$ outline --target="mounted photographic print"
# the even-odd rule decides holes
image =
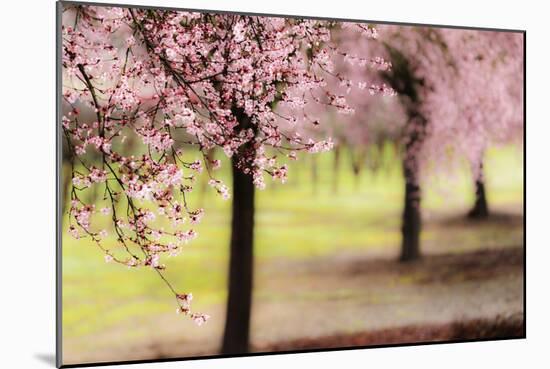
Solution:
[[[58,223],[57,268],[57,366],[74,366],[205,358],[525,337],[524,104],[525,32],[423,25],[104,4],[63,1],[57,3]]]

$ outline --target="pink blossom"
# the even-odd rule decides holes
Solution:
[[[158,268],[160,266],[159,261],[160,261],[160,257],[159,254],[155,254],[148,256],[145,261],[145,265],[149,265],[154,268]]]
[[[195,313],[191,314],[191,319],[199,326],[200,326],[207,322],[207,321],[210,317],[209,315],[201,313]]]
[[[280,179],[281,181],[281,183],[285,183],[287,179],[287,167],[288,166],[284,165],[279,168],[274,169],[273,171],[273,175],[272,175],[274,179]]]
[[[189,216],[191,224],[195,224],[199,223],[204,215],[204,209],[200,208],[202,209],[196,209],[198,210],[189,213]]]
[[[221,166],[221,160],[217,159],[215,159],[211,161],[213,171],[214,170],[216,170],[220,168]]]
[[[69,228],[69,232],[73,238],[77,239],[81,237],[80,236],[78,230],[72,224]]]
[[[88,176],[90,182],[95,183],[104,183],[107,178],[107,173],[105,170],[101,170],[93,167]]]
[[[189,293],[185,294],[179,294],[176,296],[179,302],[181,303],[182,307],[189,308],[190,306],[191,300],[192,302],[193,297],[192,293]]]
[[[227,186],[223,184],[223,182],[219,180],[211,179],[210,179],[208,183],[209,185],[215,189],[216,189],[217,193],[221,195],[224,200],[226,200],[230,198],[229,190]]]
[[[199,172],[197,173],[201,173],[203,169],[202,164],[199,160],[197,160],[192,163],[191,163],[189,167],[193,170]]]
[[[174,142],[169,133],[165,131],[162,131],[154,128],[152,129],[142,128],[137,131],[142,137],[143,142],[148,145],[152,146],[154,150],[159,151],[163,151],[172,146]]]
[[[89,177],[85,177],[80,175],[76,175],[78,176],[73,177],[72,181],[73,185],[77,187],[84,188],[90,187],[91,183]]]
[[[265,189],[266,185],[264,180],[263,175],[261,171],[255,171],[253,174],[253,182],[256,188],[257,188],[260,190],[261,190]]]
[[[187,243],[197,237],[197,232],[193,231],[195,230],[190,229],[189,231],[183,232],[179,231],[175,234],[178,240],[182,242]]]

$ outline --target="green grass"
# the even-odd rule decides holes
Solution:
[[[338,191],[334,193],[333,153],[317,155],[318,179],[316,186],[312,186],[312,156],[290,164],[289,181],[286,185],[268,183],[267,189],[258,193],[256,218],[255,251],[257,263],[269,263],[275,260],[298,260],[349,253],[376,251],[398,247],[400,239],[399,232],[403,193],[403,182],[399,163],[392,155],[391,150],[386,150],[386,166],[375,172],[365,170],[358,178],[352,174],[349,155],[344,151],[338,175]],[[75,240],[65,232],[63,236],[63,321],[64,339],[102,332],[117,324],[138,324],[142,320],[175,308],[171,294],[150,269],[128,269],[117,264],[106,264],[100,251],[87,240]],[[190,202],[205,207],[206,214],[201,224],[196,228],[200,236],[188,245],[179,256],[163,260],[167,265],[166,275],[180,291],[191,291],[195,294],[194,308],[199,311],[224,302],[228,254],[230,201],[223,201],[207,187],[207,193],[193,193]],[[485,162],[489,203],[493,209],[521,208],[523,187],[522,153],[517,147],[490,148]],[[470,173],[465,167],[452,178],[429,178],[425,183],[423,206],[424,215],[451,214],[458,216],[465,214],[474,199]],[[432,245],[454,243],[458,244],[458,250],[466,250],[508,240],[500,234],[501,228],[489,226],[475,232],[451,231],[437,227],[427,227],[422,236],[424,244]],[[220,174],[227,184],[231,183],[227,170]],[[318,299],[318,292],[309,291],[308,297]],[[509,242],[516,242],[522,236],[515,233]],[[115,245],[114,239],[107,239],[107,247]],[[341,290],[341,294],[344,298],[348,292]],[[269,298],[285,298],[281,295]]]

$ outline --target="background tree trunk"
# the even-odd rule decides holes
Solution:
[[[402,242],[400,260],[405,262],[414,260],[420,258],[420,242],[421,220],[420,208],[421,192],[420,186],[418,182],[417,163],[417,159],[413,157],[411,158],[405,158],[403,162],[403,168],[405,180],[405,193],[404,208],[402,222]]]
[[[386,45],[393,67],[387,72],[383,72],[383,76],[400,96],[402,102],[407,111],[408,121],[406,127],[406,139],[403,158],[403,171],[405,179],[405,200],[402,221],[402,240],[400,261],[411,261],[420,258],[420,247],[421,215],[420,211],[421,191],[419,181],[419,153],[425,137],[428,122],[420,111],[422,102],[417,92],[417,87],[423,85],[422,79],[416,78],[408,60],[398,50]]]
[[[421,218],[421,191],[419,177],[419,153],[425,134],[427,120],[413,108],[409,113],[409,123],[407,141],[405,145],[405,151],[403,161],[403,171],[405,182],[405,191],[404,208],[402,222],[402,240],[400,260],[404,262],[416,260],[420,257],[420,246]]]
[[[483,172],[483,164],[481,161],[479,169],[479,172],[475,180],[475,202],[473,207],[468,213],[468,218],[473,219],[486,219],[489,215],[488,203],[487,203]]]
[[[332,190],[334,194],[338,193],[339,187],[339,178],[341,155],[340,156],[341,150],[339,145],[338,145],[334,147],[333,154],[333,166],[332,179],[333,179],[332,186]]]
[[[360,178],[362,167],[364,164],[364,157],[360,150],[357,150],[350,146],[350,154],[353,176],[354,174],[354,190],[357,191],[359,190]]]

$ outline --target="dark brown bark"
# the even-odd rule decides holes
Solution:
[[[420,244],[421,216],[420,211],[421,191],[417,176],[417,161],[414,157],[403,160],[403,168],[405,180],[405,191],[404,208],[402,222],[402,240],[400,260],[405,262],[414,260],[420,258]]]
[[[409,113],[409,123],[407,139],[403,161],[403,171],[405,182],[405,190],[404,207],[402,221],[402,240],[400,260],[404,262],[416,260],[420,257],[420,236],[422,223],[420,207],[421,205],[421,189],[419,181],[419,161],[418,154],[425,135],[426,121],[422,116],[412,109]]]
[[[243,163],[238,161],[244,158],[243,152],[254,149],[250,145],[246,145],[240,152],[235,154],[232,158],[233,192],[229,271],[228,286],[228,295],[225,326],[222,347],[222,354],[234,354],[247,353],[249,348],[249,339],[252,298],[253,272],[254,209],[254,201],[255,189],[252,176],[244,173],[240,167]],[[242,128],[247,128],[249,121],[242,111],[238,110],[235,114],[239,121]],[[245,157],[254,157],[249,155]]]
[[[233,158],[233,197],[230,254],[228,296],[225,329],[223,340],[222,354],[235,354],[248,352],[252,294],[253,266],[253,241],[254,219],[254,185],[252,181],[252,176],[243,173],[236,165]]]
[[[338,193],[339,187],[339,178],[341,155],[341,150],[339,146],[336,146],[333,151],[333,157],[334,163],[333,161],[332,184],[332,190],[334,194]]]
[[[488,203],[487,201],[484,181],[483,176],[483,165],[481,162],[479,170],[481,170],[475,180],[475,202],[473,207],[468,213],[468,218],[473,219],[486,219],[489,215]]]
[[[421,215],[420,211],[421,191],[419,181],[419,160],[418,156],[426,133],[427,120],[422,115],[419,110],[422,103],[417,91],[418,87],[425,88],[423,80],[416,77],[407,59],[396,49],[386,45],[393,67],[388,71],[381,74],[399,95],[404,107],[406,107],[408,118],[406,133],[405,151],[403,161],[403,171],[405,179],[405,201],[402,220],[402,240],[400,261],[411,261],[420,258],[420,247]]]
[[[361,171],[364,164],[364,155],[363,155],[361,150],[357,151],[358,150],[354,150],[350,145],[350,154],[351,160],[352,170],[354,177],[354,189],[357,191],[359,188]]]

